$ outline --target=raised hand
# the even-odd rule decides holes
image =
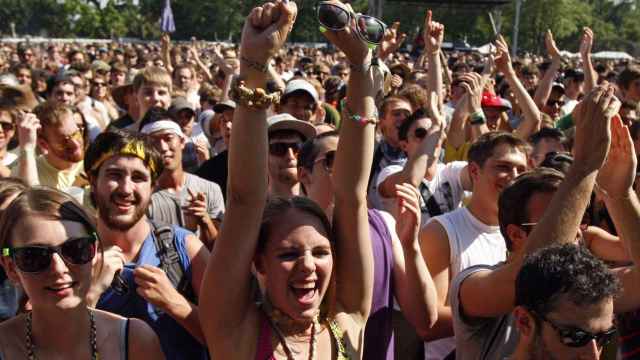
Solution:
[[[508,45],[507,45],[506,41],[502,35],[499,35],[495,42],[496,48],[496,55],[494,60],[496,65],[497,70],[505,74],[507,74],[512,71],[511,57],[510,57]]]
[[[327,30],[323,32],[324,37],[343,52],[344,52],[349,62],[350,63],[357,66],[366,62],[369,53],[369,49],[364,41],[363,42],[357,34],[355,20],[352,21],[349,26],[342,30],[338,31]],[[349,4],[344,4],[338,1],[332,1],[333,4],[344,8],[348,11],[352,13],[354,12]]]
[[[593,31],[589,28],[584,26],[583,30],[583,34],[581,39],[579,51],[582,58],[583,59],[588,58],[591,54],[593,44],[593,40],[594,36]]]
[[[637,162],[634,146],[628,127],[623,124],[619,115],[615,115],[611,121],[611,144],[609,152],[605,162],[598,174],[597,181],[599,189],[603,191],[605,195],[613,198],[617,198],[625,196],[631,191],[635,178]]]
[[[242,32],[242,38],[240,48],[240,56],[243,64],[252,67],[266,66],[269,60],[285,43],[295,21],[297,13],[297,5],[292,1],[277,0],[254,8],[246,20]]]
[[[463,75],[462,74],[460,86],[465,90],[466,96],[468,93],[468,108],[467,110],[470,114],[482,110],[481,106],[482,94],[484,86],[483,83],[483,77],[476,73],[467,73]]]
[[[614,88],[611,86],[598,86],[593,90],[577,105],[572,114],[576,125],[575,139],[574,144],[574,164],[581,167],[587,172],[599,170],[607,157],[611,141],[611,119],[618,113],[621,103],[614,95]]]
[[[396,231],[401,242],[405,246],[409,246],[415,241],[417,241],[419,231],[421,215],[420,206],[420,195],[417,189],[412,185],[408,183],[396,184],[397,212],[395,215],[396,220]]]
[[[20,112],[18,115],[18,125],[17,123],[18,140],[20,148],[33,150],[36,148],[37,138],[37,132],[41,127],[39,119],[33,113],[28,113]]]
[[[561,56],[560,52],[557,47],[552,33],[550,29],[548,29],[545,35],[545,46],[548,54],[552,59],[552,61],[559,61],[561,60]]]
[[[395,21],[391,27],[386,30],[384,37],[379,47],[379,55],[381,59],[386,59],[388,55],[394,53],[402,44],[405,40],[407,36],[405,33],[399,33],[398,30],[400,22]]]
[[[428,9],[425,19],[423,34],[423,38],[425,46],[425,50],[430,54],[434,54],[440,51],[443,41],[445,28],[443,24],[436,22],[432,20],[432,11]]]

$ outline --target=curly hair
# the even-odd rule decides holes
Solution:
[[[575,244],[562,244],[540,249],[527,257],[517,276],[515,284],[515,298],[517,306],[522,306],[542,316],[552,312],[558,300],[563,296],[567,296],[570,301],[579,306],[596,304],[602,301],[614,298],[621,288],[618,280],[609,270],[605,264],[583,247]]]

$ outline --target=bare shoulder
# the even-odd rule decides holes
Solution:
[[[25,358],[26,352],[26,346],[24,337],[25,321],[24,314],[20,314],[12,318],[0,323],[0,354],[4,359]]]
[[[447,233],[443,225],[437,220],[432,220],[421,229],[419,237],[420,245],[421,249],[426,260],[431,260],[437,258],[441,258],[448,263],[449,259],[450,247]]]
[[[164,355],[162,351],[158,337],[148,324],[141,320],[133,318],[129,320],[128,347],[129,359],[164,359]]]

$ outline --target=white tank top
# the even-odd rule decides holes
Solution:
[[[483,223],[471,214],[468,208],[464,207],[440,216],[435,217],[432,221],[438,221],[446,231],[450,248],[450,282],[462,271],[471,266],[482,264],[493,265],[506,260],[506,244],[500,232],[499,226],[491,226]],[[441,360],[455,349],[455,337],[450,337],[425,343],[425,360]]]

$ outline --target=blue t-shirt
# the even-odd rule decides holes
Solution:
[[[142,265],[160,266],[160,262],[155,245],[153,232],[150,232],[141,247],[138,258],[135,262],[125,264],[120,276],[126,281],[129,288],[126,294],[121,295],[116,293],[112,288],[107,289],[102,295],[97,305],[98,309],[108,311],[125,317],[141,319],[151,326],[158,335],[163,352],[168,360],[177,359],[208,359],[207,349],[192,336],[174,319],[139,296],[136,291],[137,286],[134,280],[133,272],[136,267]],[[188,230],[172,225],[174,230],[174,239],[176,247],[185,276],[191,281],[191,263],[186,251],[185,240],[186,236],[192,234]]]

